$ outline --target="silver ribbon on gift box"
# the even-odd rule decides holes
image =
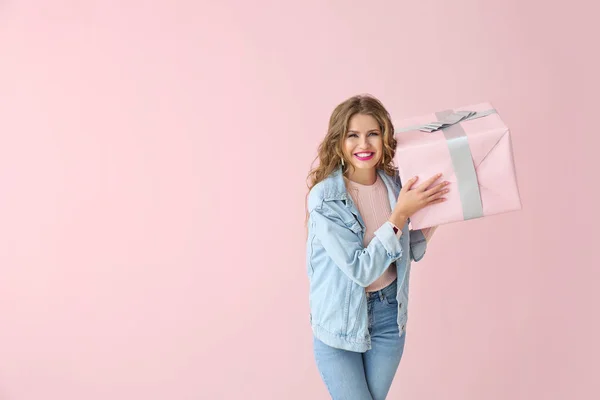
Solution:
[[[478,182],[471,152],[469,146],[466,134],[460,122],[463,122],[487,116],[496,113],[495,108],[477,112],[464,110],[456,112],[450,109],[434,113],[439,120],[421,125],[417,125],[401,128],[394,132],[399,133],[417,130],[429,133],[442,131],[446,139],[455,172],[457,179],[457,183],[462,205],[464,219],[466,220],[483,217],[483,209]]]

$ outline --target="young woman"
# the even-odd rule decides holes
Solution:
[[[390,116],[380,101],[370,95],[352,97],[336,107],[331,116],[328,131],[318,150],[319,165],[310,172],[307,200],[307,271],[310,283],[310,319],[313,335],[314,355],[319,372],[333,399],[380,400],[386,397],[399,364],[404,349],[407,315],[409,278],[411,261],[419,261],[424,255],[427,244],[436,228],[409,230],[409,217],[422,208],[444,201],[448,183],[440,180],[441,174],[432,177],[417,186],[416,176],[402,186],[397,170],[393,164],[396,142]]]

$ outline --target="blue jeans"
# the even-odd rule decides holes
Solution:
[[[325,344],[313,336],[313,342],[314,354],[318,370],[333,400],[384,400],[388,393],[400,362],[404,348],[406,330],[400,337],[397,321],[398,304],[396,298],[396,290],[397,280],[382,290],[375,292],[367,293],[368,314],[372,348],[364,353],[355,352],[334,348]]]

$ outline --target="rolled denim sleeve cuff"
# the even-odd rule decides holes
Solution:
[[[380,241],[387,252],[388,256],[396,260],[402,256],[402,249],[401,244],[393,230],[392,224],[388,223],[385,223],[378,229],[373,233]]]

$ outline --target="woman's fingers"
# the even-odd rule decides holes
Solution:
[[[428,205],[431,205],[439,203],[446,201],[446,198],[440,198],[436,199],[428,203]]]
[[[431,177],[420,185],[420,186],[417,187],[417,190],[424,192],[438,179],[443,175],[440,173]]]
[[[439,191],[429,196],[428,199],[429,201],[437,199],[444,195],[448,193],[449,191],[448,189],[444,189],[444,190]]]
[[[417,181],[418,177],[416,176],[407,181],[402,187],[401,192],[405,192],[411,189],[414,183]]]
[[[425,191],[424,194],[427,196],[431,196],[437,193],[442,192],[446,193],[448,192],[447,185],[450,183],[446,181],[443,182]]]

